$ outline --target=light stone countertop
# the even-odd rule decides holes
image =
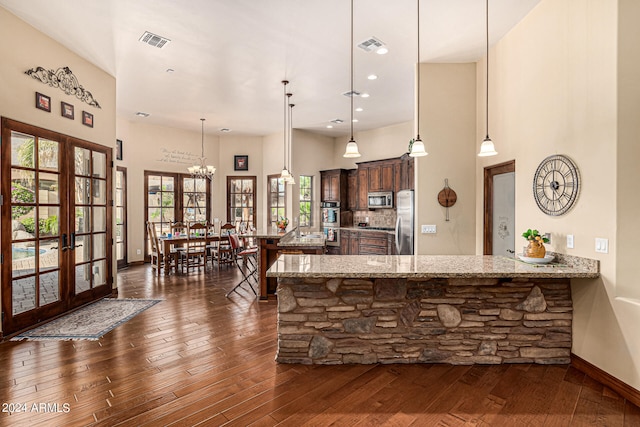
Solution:
[[[527,264],[519,260],[502,256],[474,255],[282,255],[267,272],[267,277],[347,278],[519,278],[599,278],[599,261],[590,259],[557,254],[557,262],[550,265],[542,266]]]

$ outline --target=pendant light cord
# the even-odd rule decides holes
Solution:
[[[416,140],[420,140],[420,77],[421,72],[420,67],[420,0],[417,0],[417,62],[418,60],[417,69],[417,104],[416,111],[417,115],[416,120],[416,126],[417,136]]]
[[[486,100],[485,98],[486,104],[486,139],[489,139],[489,21],[488,6],[489,0],[486,0]]]
[[[353,131],[353,99],[355,95],[353,89],[353,45],[354,41],[353,32],[353,12],[354,8],[353,4],[355,3],[351,0],[351,23],[350,56],[350,71],[351,77],[350,75],[351,95],[350,99],[351,111],[351,120],[350,124],[351,128],[351,135],[350,142],[354,142]]]
[[[289,171],[293,176],[292,169],[292,115],[294,104],[289,103],[289,135],[288,142],[289,140],[288,151],[288,160],[289,164],[288,165]],[[289,96],[291,95],[290,93]]]
[[[287,99],[287,92],[286,87],[289,82],[287,80],[283,80],[284,96],[284,109],[283,113],[284,121],[284,132],[283,136],[284,138],[283,157],[283,161],[284,165],[283,169],[287,168],[286,164],[287,156]]]
[[[205,119],[203,118],[201,118],[201,129],[202,127],[201,136],[201,164],[204,165],[204,123]]]

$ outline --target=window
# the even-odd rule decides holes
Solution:
[[[169,233],[171,224],[175,222],[182,222],[187,223],[197,221],[206,221],[210,216],[211,207],[210,194],[210,182],[206,179],[194,179],[190,174],[183,174],[145,171],[145,191],[146,195],[145,206],[145,220],[154,223],[158,235]],[[148,236],[145,235],[147,244],[145,248],[145,258],[149,254],[150,246]]]
[[[232,223],[239,221],[251,224],[255,227],[256,225],[255,211],[256,201],[256,195],[255,191],[256,185],[256,176],[227,176],[227,222]]]
[[[313,225],[313,218],[312,214],[313,210],[313,205],[312,201],[313,197],[313,177],[301,175],[300,178],[299,217],[299,227],[308,227]]]
[[[267,177],[268,183],[268,189],[267,200],[268,206],[267,219],[268,217],[267,225],[270,226],[276,223],[277,220],[281,217],[286,217],[286,184],[283,178],[278,175],[270,175]]]

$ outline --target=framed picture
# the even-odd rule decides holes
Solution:
[[[51,98],[45,95],[38,92],[36,92],[36,108],[49,112],[51,112]]]
[[[123,152],[122,141],[118,139],[117,141],[116,139],[116,160],[122,160],[123,158]]]
[[[94,121],[93,114],[83,111],[82,114],[82,124],[84,125],[92,128],[94,123]]]
[[[74,120],[74,106],[65,102],[61,102],[61,115],[66,118]]]
[[[248,155],[235,155],[234,158],[234,170],[237,171],[248,171]]]

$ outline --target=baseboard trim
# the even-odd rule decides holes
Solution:
[[[603,370],[572,353],[571,354],[571,364],[577,369],[606,386],[637,406],[640,406],[640,391],[627,384]]]

